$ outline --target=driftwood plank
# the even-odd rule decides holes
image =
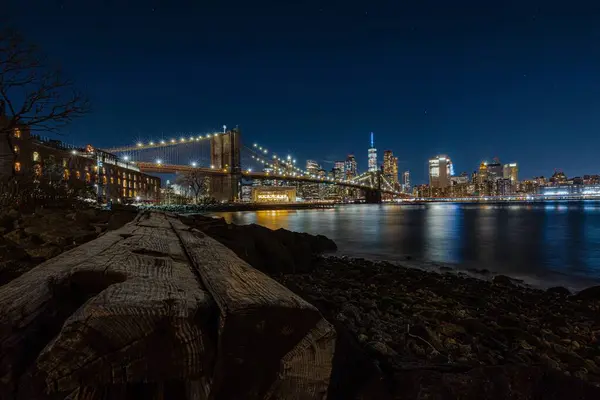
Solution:
[[[198,231],[191,231],[177,219],[169,218],[201,280],[220,308],[219,340],[211,390],[211,399],[258,399],[267,398],[304,399],[323,398],[327,390],[331,369],[335,340],[335,332],[332,326],[324,320],[317,309],[275,281],[249,265],[220,243]]]

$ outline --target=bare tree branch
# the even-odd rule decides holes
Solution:
[[[57,133],[75,119],[88,113],[90,109],[90,104],[87,98],[80,92],[75,89],[71,81],[63,78],[60,70],[51,68],[50,64],[36,47],[26,42],[24,38],[16,31],[12,29],[0,29],[0,147],[12,149],[11,134],[16,127],[32,132],[41,131]],[[17,155],[12,153],[12,162]]]

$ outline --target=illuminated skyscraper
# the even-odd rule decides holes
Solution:
[[[368,171],[371,172],[376,172],[378,168],[377,163],[378,165],[377,158],[377,151],[375,147],[374,149],[374,136],[373,132],[371,132],[370,137],[370,146],[368,150]]]
[[[356,159],[354,155],[350,154],[349,156],[348,154],[345,164],[345,168],[346,178],[349,179],[354,177],[358,175],[357,163]]]
[[[509,164],[504,164],[503,173],[503,177],[507,179],[510,179],[512,185],[516,185],[518,182],[518,167],[517,163],[511,163]]]
[[[319,164],[316,161],[312,160],[307,160],[306,163],[306,172],[307,172],[311,175],[317,175],[320,168]]]
[[[335,161],[333,170],[333,174],[335,179],[343,179],[345,174],[345,162],[343,161]]]
[[[411,193],[410,173],[409,171],[405,171],[403,174],[403,189],[404,193]]]
[[[383,173],[386,179],[396,188],[398,185],[398,158],[393,156],[392,150],[385,150],[384,153],[383,169]]]
[[[454,173],[453,166],[451,161],[449,157],[445,155],[439,155],[429,160],[429,179],[431,188],[447,188],[450,184],[450,178]]]
[[[488,164],[487,167],[488,174],[490,180],[494,180],[499,178],[503,178],[503,167],[498,158],[494,158],[493,162]]]

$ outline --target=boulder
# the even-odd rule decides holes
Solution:
[[[588,288],[581,291],[574,296],[578,299],[589,300],[600,300],[600,286],[595,286]]]
[[[216,219],[198,216],[182,218],[182,222],[190,224],[217,240],[231,249],[241,258],[259,270],[272,274],[283,273],[293,273],[306,272],[310,270],[313,256],[322,252],[336,250],[336,246],[333,241],[321,235],[316,236],[304,233],[298,233],[282,229],[272,230],[256,224],[242,225],[227,224],[223,219]]]
[[[498,275],[493,278],[493,283],[495,284],[507,286],[514,286],[514,282],[513,281],[510,277],[503,275]]]

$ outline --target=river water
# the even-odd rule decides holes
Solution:
[[[575,289],[600,283],[600,202],[582,201],[578,202],[556,202],[528,204],[442,204],[434,203],[415,205],[346,205],[324,210],[272,211],[216,213],[228,221],[238,224],[259,224],[273,229],[282,228],[294,231],[325,235],[337,243],[340,254],[393,261],[405,261],[407,256],[418,262],[447,264],[460,269],[478,268],[521,278],[537,286],[564,285]]]

